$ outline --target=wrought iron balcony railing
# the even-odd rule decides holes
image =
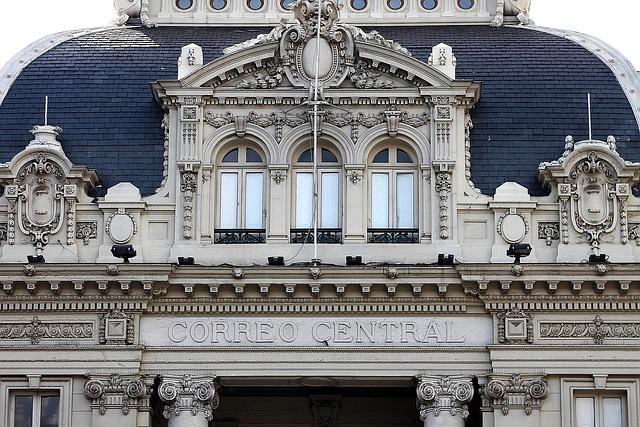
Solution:
[[[318,228],[318,243],[325,244],[342,244],[342,229],[338,228]],[[314,236],[313,229],[303,228],[305,229],[290,229],[291,243],[314,243]]]
[[[368,242],[371,243],[396,244],[408,244],[419,243],[419,229],[415,229],[401,228],[403,229],[371,228],[368,231]]]
[[[265,229],[217,229],[214,233],[214,243],[219,244],[258,244],[266,242],[266,234]]]

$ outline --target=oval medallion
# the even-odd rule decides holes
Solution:
[[[316,62],[317,39],[314,38],[308,41],[305,45],[302,52],[302,66],[305,73],[309,78],[314,79],[316,70]],[[318,73],[319,78],[322,79],[328,76],[332,68],[332,50],[330,44],[325,39],[321,38],[320,41],[320,47],[318,57],[319,62]]]
[[[109,235],[113,241],[118,244],[124,244],[130,241],[135,233],[135,224],[132,218],[125,213],[116,213],[110,218]]]
[[[509,243],[518,243],[525,237],[526,233],[526,225],[523,219],[520,215],[514,214],[507,214],[502,221],[502,235],[505,241]]]

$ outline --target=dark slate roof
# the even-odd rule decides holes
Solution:
[[[620,152],[627,160],[640,161],[640,134],[630,104],[610,69],[596,57],[575,43],[549,34],[518,28],[491,28],[487,26],[431,26],[427,27],[380,27],[378,31],[408,48],[419,60],[426,61],[432,46],[441,42],[451,45],[458,60],[458,78],[482,81],[482,97],[472,115],[475,126],[472,132],[472,179],[485,194],[493,194],[496,187],[506,181],[516,181],[529,188],[532,195],[547,194],[536,180],[538,163],[560,157],[566,134],[573,134],[577,141],[587,136],[586,93],[591,92],[593,99],[594,138],[602,139],[611,134],[616,135]],[[154,29],[136,28],[117,28],[67,41],[44,54],[27,66],[11,88],[0,108],[0,162],[9,160],[30,141],[29,128],[42,122],[43,97],[50,95],[50,122],[65,128],[61,140],[71,161],[96,169],[105,189],[121,181],[131,181],[145,194],[151,194],[161,181],[163,156],[162,112],[152,97],[150,82],[176,78],[176,62],[182,46],[193,42],[203,47],[206,62],[220,56],[223,48],[265,32],[267,28],[217,28],[162,27]]]

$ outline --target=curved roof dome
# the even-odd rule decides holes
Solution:
[[[611,134],[616,137],[620,154],[627,160],[640,162],[640,132],[630,103],[612,71],[598,58],[576,43],[554,35],[516,27],[492,28],[481,26],[376,27],[386,37],[398,41],[420,60],[426,62],[432,47],[441,42],[451,45],[458,60],[457,78],[482,82],[482,97],[472,114],[474,125],[471,136],[472,178],[477,187],[489,195],[505,181],[515,181],[529,188],[531,195],[542,195],[546,193],[537,180],[538,163],[559,158],[563,150],[565,136],[572,133],[578,141],[587,137],[586,92],[592,93],[594,137],[602,139]],[[105,188],[124,181],[131,182],[150,195],[162,180],[164,141],[161,125],[162,111],[152,96],[150,82],[176,78],[177,59],[183,46],[194,42],[203,47],[206,63],[222,55],[222,49],[267,32],[267,28],[220,28],[176,27],[140,28],[124,27],[88,34],[64,42],[43,54],[28,65],[15,80],[0,107],[0,162],[9,160],[30,141],[29,129],[42,121],[43,97],[50,97],[50,122],[65,129],[61,139],[66,153],[73,162],[96,169]]]

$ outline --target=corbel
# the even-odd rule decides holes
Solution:
[[[209,284],[209,292],[213,297],[217,297],[219,293],[219,289],[220,285],[218,284]]]
[[[7,294],[5,295],[12,295],[14,292],[14,286],[12,281],[3,281],[2,284],[3,291]]]
[[[346,290],[346,286],[343,284],[335,284],[336,294],[341,297],[342,296],[345,294]]]
[[[574,280],[576,281],[571,281],[572,285],[572,291],[574,294],[578,294],[580,293],[582,289],[583,281],[582,281]]]
[[[289,283],[284,285],[285,289],[285,293],[286,293],[288,297],[293,297],[295,293],[296,289],[296,284],[293,284]]]
[[[84,281],[80,280],[74,280],[76,281],[72,281],[74,287],[74,291],[78,296],[82,296],[84,292]]]
[[[319,295],[321,286],[320,283],[314,282],[316,283],[309,283],[310,290],[313,297],[318,297]]]
[[[107,293],[108,289],[108,281],[102,280],[98,281],[96,281],[98,288],[98,292],[103,295],[104,295]]]
[[[442,297],[446,296],[446,295],[448,288],[448,284],[446,283],[438,283],[437,286],[437,291],[439,296]]]
[[[556,293],[558,289],[558,287],[559,281],[548,281],[547,284],[547,292],[552,295]]]
[[[150,280],[144,280],[141,282],[143,287],[143,292],[147,295],[151,295],[153,291],[153,285],[154,281]]]
[[[234,283],[233,286],[235,294],[239,297],[243,297],[245,292],[245,286],[247,286],[243,283]]]
[[[266,283],[264,284],[260,284],[259,287],[259,291],[262,296],[267,297],[269,294],[270,288],[270,284]]]
[[[503,294],[505,294],[509,292],[511,285],[512,282],[509,280],[501,280],[500,282],[501,286],[500,289]]]
[[[594,284],[594,291],[598,294],[603,294],[606,289],[606,285],[607,281],[595,281]]]
[[[533,289],[534,289],[535,281],[531,280],[528,280],[523,282],[524,284],[524,290],[525,294],[529,294],[532,293]]]
[[[619,284],[619,292],[621,295],[625,295],[629,292],[630,288],[630,285],[631,281],[620,281]]]
[[[130,292],[130,285],[131,281],[129,280],[121,280],[119,281],[121,293],[124,295],[128,295]]]
[[[26,288],[29,294],[34,295],[36,295],[38,291],[37,283],[35,282],[26,282]]]
[[[421,284],[412,284],[412,294],[416,297],[417,297],[421,296],[423,289],[423,285]],[[446,293],[446,288],[445,291]]]
[[[60,285],[60,281],[49,281],[50,289],[51,294],[55,296],[59,296],[61,291]]]
[[[387,290],[387,294],[390,296],[394,296],[397,290],[397,288],[396,284],[392,283],[387,283],[386,286]]]
[[[371,289],[371,285],[369,284],[361,284],[361,292],[364,297],[366,297],[370,295]]]

